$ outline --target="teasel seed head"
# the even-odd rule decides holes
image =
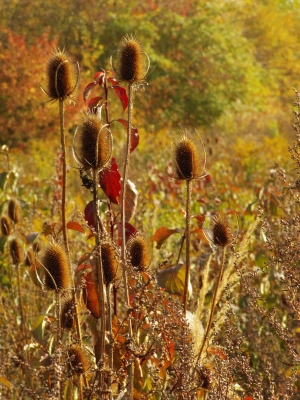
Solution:
[[[116,68],[113,64],[113,59],[111,58],[112,69],[116,74],[119,80],[131,84],[138,83],[142,83],[145,81],[145,77],[148,71],[150,63],[148,55],[144,53],[139,42],[135,37],[131,35],[126,35],[123,39],[120,44],[117,51],[118,55],[118,67]]]
[[[108,285],[113,282],[117,279],[119,266],[119,261],[116,249],[110,241],[103,241],[101,244],[101,254],[102,264],[104,276],[104,281],[106,285]]]
[[[47,69],[47,76],[48,80],[47,93],[51,100],[64,100],[72,95],[76,87],[78,79],[79,72],[78,65],[74,63],[66,52],[59,50],[54,51],[52,56],[48,62]],[[77,72],[75,69],[75,64],[77,67]]]
[[[232,243],[233,239],[233,236],[228,224],[228,222],[226,218],[219,215],[215,215],[217,216],[214,216],[212,222],[213,222],[212,237],[213,244],[217,246],[224,247],[225,247]]]
[[[35,256],[33,250],[29,249],[28,249],[25,259],[25,265],[28,267],[34,266],[35,264]]]
[[[20,203],[15,199],[10,199],[8,205],[8,210],[7,210],[9,218],[16,224],[20,221],[22,217],[22,213]]]
[[[75,374],[84,374],[89,368],[90,364],[88,360],[87,356],[83,349],[79,346],[77,345],[73,345],[68,351],[69,365],[72,373]]]
[[[23,250],[19,240],[15,238],[10,241],[9,246],[10,255],[11,255],[13,262],[13,264],[18,265],[23,261]]]
[[[12,230],[12,226],[11,221],[6,215],[2,216],[0,220],[1,232],[3,236],[9,236],[11,234]]]
[[[70,288],[70,275],[67,256],[62,246],[54,242],[50,242],[45,248],[41,259],[41,263],[45,271],[45,276],[44,280],[46,288],[50,290],[62,290]]]
[[[63,329],[70,330],[75,327],[75,316],[74,318],[75,311],[75,307],[72,299],[67,299],[63,302],[61,310],[61,325]]]
[[[146,240],[142,235],[138,234],[129,239],[127,246],[130,255],[131,261],[130,261],[132,266],[140,271],[141,271],[147,268],[149,264],[150,260],[149,251],[149,246]]]
[[[79,130],[79,148],[78,155],[74,147],[74,155],[85,170],[91,169],[100,171],[109,165],[111,161],[113,142],[111,132],[107,127],[102,125],[101,119],[96,114],[87,114]]]
[[[199,178],[203,176],[203,169],[201,165],[201,161],[199,155],[199,151],[195,142],[186,132],[182,132],[184,133],[172,144],[174,167],[175,165],[174,178],[178,180],[191,180]]]

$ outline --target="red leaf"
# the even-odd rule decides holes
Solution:
[[[109,77],[108,79],[112,86],[115,85],[119,86],[119,84],[116,78],[112,77]]]
[[[101,97],[96,97],[92,98],[91,100],[89,100],[88,104],[88,108],[92,111],[93,108],[98,106],[100,101],[103,98]]]
[[[99,183],[101,187],[112,203],[120,205],[121,180],[121,176],[118,170],[118,166],[115,158],[112,158],[112,162],[110,168],[111,169],[106,169],[100,173]]]
[[[89,83],[84,90],[83,95],[83,99],[85,104],[86,104],[87,96],[88,98],[89,94],[93,88],[97,85],[97,82],[91,82],[93,83]]]
[[[89,226],[94,227],[94,206],[93,201],[90,201],[85,208],[84,213],[85,219]]]
[[[86,306],[93,316],[93,317],[97,319],[101,316],[99,303],[98,298],[98,296],[95,283],[94,283],[92,271],[86,275],[85,279],[86,283],[84,284],[86,285],[84,289],[83,290],[83,298],[86,305]]]
[[[105,73],[103,72],[97,72],[94,76],[94,81],[100,85],[100,87],[103,83],[105,78]]]
[[[167,238],[175,233],[179,233],[181,232],[177,229],[171,229],[164,227],[160,227],[150,239],[152,241],[156,241],[157,243],[156,248],[159,249],[160,249],[162,245]]]
[[[133,127],[131,129],[130,146],[130,153],[133,152],[138,145],[139,143],[139,138],[138,129]],[[127,130],[128,124],[127,120],[123,119],[117,119],[116,121],[120,122]]]
[[[111,86],[111,87],[114,91],[117,96],[121,101],[123,107],[123,111],[125,111],[128,105],[128,98],[126,90],[122,87],[118,85],[113,85],[115,86]],[[111,79],[113,79],[112,77]]]
[[[77,222],[73,221],[69,221],[66,226],[68,228],[66,229],[74,230],[79,232],[84,233],[85,231],[82,225]]]
[[[126,242],[128,241],[130,237],[136,235],[138,231],[137,230],[134,226],[127,222],[125,222],[125,234]],[[122,225],[119,221],[118,226],[118,234],[119,238],[118,243],[120,247],[122,244]]]
[[[207,349],[207,353],[212,354],[217,356],[221,359],[226,360],[227,358],[227,356],[225,352],[222,348],[214,346],[209,346]]]

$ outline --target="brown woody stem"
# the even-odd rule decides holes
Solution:
[[[187,179],[186,184],[187,193],[186,206],[186,228],[185,232],[186,244],[186,273],[185,277],[184,296],[183,302],[184,308],[184,315],[186,316],[188,297],[188,289],[190,274],[190,209],[191,197],[192,181]]]

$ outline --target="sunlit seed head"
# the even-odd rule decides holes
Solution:
[[[218,215],[213,217],[213,224],[212,237],[214,245],[222,247],[225,247],[232,243],[233,237],[232,233],[229,227],[228,222],[225,218]]]
[[[150,259],[149,252],[149,247],[147,242],[145,238],[141,235],[136,235],[129,240],[127,246],[130,256],[130,261],[132,266],[140,271],[145,269],[148,267]]]
[[[21,221],[22,215],[21,207],[19,202],[15,199],[10,199],[8,204],[8,208],[7,212],[10,219],[16,224]]]
[[[67,257],[65,252],[61,245],[54,242],[48,244],[45,248],[41,259],[41,263],[45,270],[45,287],[50,290],[57,290],[57,291],[70,288],[70,276]]]
[[[197,147],[195,143],[192,138],[185,133],[183,133],[181,137],[173,144],[173,155],[175,167],[175,178],[179,180],[189,180],[198,178],[201,174],[201,164],[199,155]]]
[[[127,82],[133,82],[141,80],[144,78],[143,62],[142,57],[142,52],[141,47],[138,41],[133,37],[125,37],[122,41],[119,48],[120,64],[120,68],[119,75],[121,80]]]
[[[68,351],[68,356],[70,369],[73,374],[83,374],[88,370],[89,366],[89,362],[86,354],[80,346],[76,345],[73,345]]]
[[[5,236],[9,236],[12,232],[12,227],[11,220],[6,216],[2,216],[0,220],[1,232],[2,235]]]
[[[24,256],[22,247],[20,242],[18,239],[14,239],[10,241],[9,246],[10,253],[13,263],[13,264],[18,265],[23,261],[23,256]]]
[[[119,261],[114,247],[113,244],[107,241],[108,242],[103,242],[101,245],[101,256],[104,275],[105,284],[107,285],[113,282],[117,277],[118,269],[119,265]]]
[[[73,63],[68,54],[64,51],[56,50],[48,62],[47,69],[47,73],[48,83],[47,92],[51,100],[57,100],[59,99],[64,100],[70,96],[74,92],[76,84],[77,79],[76,74]]]
[[[66,299],[62,305],[61,310],[61,325],[63,329],[70,330],[75,327],[75,307],[72,299]]]

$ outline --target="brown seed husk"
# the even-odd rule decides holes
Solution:
[[[232,234],[227,221],[226,219],[221,217],[222,216],[215,216],[213,219],[213,242],[216,246],[225,247],[231,243],[233,238],[232,239]]]
[[[9,245],[10,254],[12,258],[13,262],[13,264],[18,265],[22,262],[23,258],[23,250],[21,245],[18,239],[12,239]]]
[[[0,221],[1,231],[2,235],[4,236],[8,236],[10,235],[12,231],[12,227],[11,220],[6,216],[2,216]]]
[[[102,127],[101,121],[96,115],[90,114],[92,115],[87,115],[80,129],[80,144],[79,159],[85,169],[91,169],[100,170],[107,166],[110,163],[112,151],[112,138],[110,132],[106,129],[101,129]]]
[[[111,283],[116,279],[118,270],[118,265],[119,265],[115,249],[111,243],[107,241],[108,242],[103,242],[101,245],[101,254],[102,264],[104,275],[104,280],[106,285],[110,284]]]
[[[45,287],[50,290],[61,290],[70,288],[70,275],[68,266],[68,262],[66,254],[63,248],[58,244],[53,242],[48,244],[45,249],[42,257],[41,262],[45,270]]]
[[[63,329],[70,330],[75,327],[75,320],[74,315],[75,311],[75,307],[72,299],[68,299],[67,301],[66,299],[62,305],[61,314],[61,325]]]
[[[27,252],[25,260],[25,265],[29,267],[35,265],[35,257],[34,253],[30,248]]]
[[[133,267],[139,269],[137,270],[141,271],[148,267],[150,257],[149,256],[149,249],[148,244],[143,236],[139,235],[138,235],[131,238],[128,243],[128,248],[131,259],[131,263]]]
[[[53,55],[48,62],[47,68],[48,88],[48,93],[49,97],[53,100],[57,100],[59,99],[64,100],[71,95],[74,91],[76,83],[76,75],[74,70],[74,66],[68,54],[64,51],[56,50]]]
[[[125,37],[121,43],[120,48],[120,69],[119,74],[120,80],[131,83],[143,80],[144,76],[144,72],[142,56],[142,51],[140,45],[138,41],[132,37]]]
[[[83,350],[82,349],[82,348],[77,345],[73,345],[68,351],[69,363],[71,371],[74,374],[83,374],[88,370],[89,366],[89,362],[87,356]]]
[[[19,202],[15,199],[11,199],[8,204],[8,215],[11,220],[16,224],[20,221],[22,217],[22,213],[21,208]]]
[[[183,180],[187,180],[194,179],[200,176],[201,174],[200,160],[198,152],[197,147],[193,140],[184,133],[179,140],[174,143],[173,154],[176,169],[175,174],[176,179]]]

